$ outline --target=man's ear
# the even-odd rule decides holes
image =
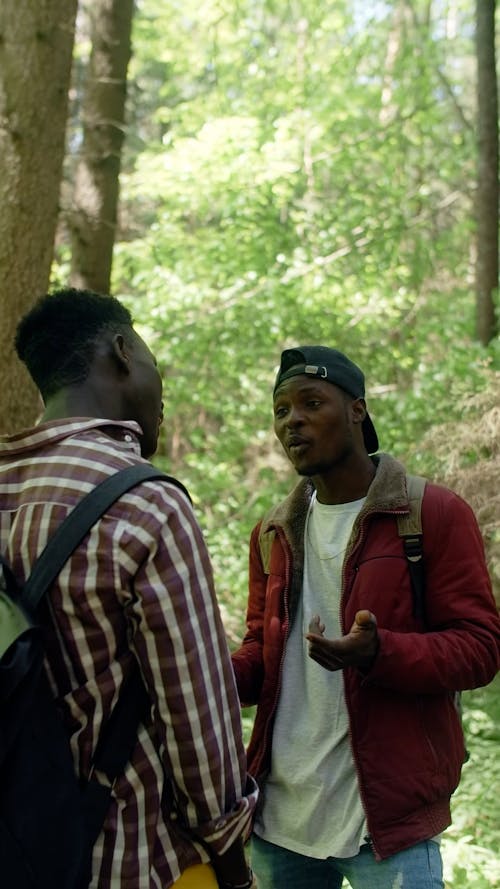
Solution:
[[[367,412],[366,407],[366,403],[364,398],[358,398],[353,400],[351,404],[352,418],[354,423],[361,423],[364,421]]]
[[[131,358],[130,348],[127,344],[123,335],[118,333],[114,335],[111,346],[112,350],[112,357],[120,372],[126,375],[130,375],[130,356]]]

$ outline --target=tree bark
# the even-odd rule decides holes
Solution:
[[[379,117],[379,121],[382,126],[387,126],[395,116],[397,109],[394,104],[393,100],[394,80],[394,68],[403,40],[403,34],[404,24],[407,12],[404,0],[400,0],[394,6],[392,22],[388,36],[387,47],[382,81],[381,102],[381,107]]]
[[[92,47],[83,102],[83,140],[80,159],[77,167],[73,203],[69,216],[72,254],[71,267],[71,283],[75,286],[109,294],[119,191],[119,178],[124,130],[127,72],[131,51],[131,32],[134,0],[92,0],[89,8]]]
[[[495,50],[495,0],[476,0],[477,103],[478,155],[478,170],[476,203],[477,239],[475,287],[476,293],[476,330],[479,341],[486,345],[495,337],[498,331],[498,321],[495,306],[499,280],[499,248],[498,241],[499,219],[499,187],[498,174],[499,160],[498,97]]]
[[[2,322],[0,326],[0,432],[7,432],[32,424],[40,408],[39,397],[24,368],[15,355],[13,339],[19,318],[48,286],[58,211],[58,199],[64,150],[66,118],[77,0],[0,0],[0,303],[2,307]]]

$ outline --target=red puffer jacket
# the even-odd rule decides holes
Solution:
[[[500,668],[500,621],[485,563],[482,539],[472,509],[453,492],[433,484],[427,484],[422,507],[423,540],[426,586],[426,626],[419,625],[412,612],[413,601],[409,573],[395,516],[409,511],[405,469],[387,454],[376,457],[377,471],[363,507],[355,523],[344,561],[341,612],[343,631],[348,633],[357,610],[368,609],[377,617],[380,646],[374,665],[366,675],[351,667],[344,670],[345,695],[349,714],[351,743],[370,834],[376,856],[382,859],[443,831],[450,823],[450,796],[458,785],[464,754],[462,731],[453,700],[453,691],[486,685]],[[262,523],[262,543],[271,547],[269,574],[264,573],[259,542],[260,524],[253,531],[250,548],[250,586],[246,637],[232,659],[242,704],[258,705],[248,756],[248,770],[263,783],[269,768],[274,717],[280,690],[285,643],[294,618],[302,583],[304,526],[313,485],[303,479],[285,501],[272,511]]]

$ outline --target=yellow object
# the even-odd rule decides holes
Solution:
[[[208,864],[198,864],[190,867],[182,873],[181,877],[174,883],[172,889],[218,889],[218,884],[212,867]]]

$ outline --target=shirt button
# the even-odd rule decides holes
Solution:
[[[124,440],[127,442],[131,442],[132,440],[132,436],[129,434],[125,434],[124,436]]]

